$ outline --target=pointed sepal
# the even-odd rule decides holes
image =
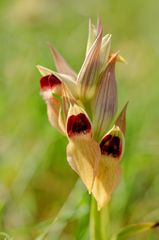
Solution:
[[[102,42],[100,52],[100,72],[104,71],[107,65],[110,54],[111,42],[111,34],[109,34],[105,35],[102,39]]]
[[[87,55],[91,47],[97,36],[97,30],[96,26],[92,23],[91,19],[89,19],[89,23],[88,36],[87,44],[86,51],[86,55]]]
[[[42,76],[44,76],[48,75],[53,74],[53,71],[50,69],[40,65],[36,65],[37,68]]]
[[[95,133],[95,138],[100,139],[108,129],[110,125],[111,124],[117,109],[117,86],[115,76],[115,68],[116,58],[116,54],[110,61],[109,59],[109,63],[106,69],[102,75],[101,78],[100,82],[96,91],[95,99],[92,103],[93,122],[93,126]]]
[[[128,103],[128,101],[123,108],[117,119],[115,123],[115,125],[119,127],[125,136],[126,128],[126,114]]]
[[[95,92],[96,85],[98,78],[99,58],[100,50],[102,39],[102,26],[100,25],[99,29],[98,34],[89,52],[86,57],[84,62],[78,75],[77,80],[79,95],[80,98],[84,101],[86,101],[92,98]]]
[[[74,71],[69,65],[66,61],[56,49],[49,44],[49,45],[53,59],[54,59],[55,65],[58,72],[63,74],[70,75],[75,81],[77,77],[77,75]]]

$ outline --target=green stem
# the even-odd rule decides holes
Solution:
[[[108,207],[108,205],[107,205],[101,210],[100,215],[100,226],[101,240],[105,240],[109,239],[109,234],[108,230],[110,229],[108,229],[109,225],[108,227],[109,222]]]
[[[97,209],[97,206],[96,201],[93,196],[91,196],[91,200],[90,213],[90,240],[101,240],[100,227],[100,213]]]
[[[97,205],[95,200],[92,196],[91,198],[90,215],[90,240],[106,240],[110,239],[108,237],[108,215],[107,206],[101,210],[99,212],[97,209]]]
[[[95,201],[91,195],[90,211],[90,227],[89,225],[90,229],[90,239],[92,240],[96,240],[96,234],[95,230],[96,226],[95,228],[96,223],[95,214]]]

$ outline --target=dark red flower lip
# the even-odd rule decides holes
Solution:
[[[72,115],[68,118],[67,125],[67,133],[69,137],[70,137],[81,134],[86,134],[91,132],[91,125],[88,119],[84,113],[80,113],[76,115]]]
[[[51,74],[49,75],[43,76],[40,80],[40,86],[41,90],[53,89],[55,87],[60,84],[61,84],[61,82],[55,75]]]
[[[109,134],[105,136],[102,140],[100,144],[101,154],[103,155],[112,156],[114,158],[120,158],[120,157],[122,153],[122,142],[119,136],[114,136],[110,134]]]

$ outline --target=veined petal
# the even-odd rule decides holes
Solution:
[[[73,96],[74,97],[76,98],[78,94],[77,91],[77,85],[75,81],[73,80],[71,76],[64,74],[57,74],[55,75],[59,76],[60,80],[67,86]]]
[[[117,109],[117,89],[115,77],[115,66],[116,58],[115,55],[109,63],[104,73],[102,74],[100,82],[97,89],[95,98],[92,104],[93,121],[93,125],[95,133],[95,138],[100,139],[104,134],[110,125],[113,119]]]
[[[98,167],[101,155],[99,145],[88,135],[76,135],[71,139],[67,147],[67,151],[68,161],[73,170],[75,170],[78,174],[90,193],[91,193],[94,182],[95,177],[98,170]]]
[[[114,126],[109,132],[105,135],[100,144],[101,156],[102,154],[101,160],[99,163],[98,170],[94,183],[93,187],[92,192],[96,200],[97,200],[98,208],[101,209],[106,203],[110,198],[111,194],[115,189],[119,182],[121,173],[120,162],[121,157],[122,157],[124,146],[124,137],[119,127]]]
[[[57,71],[60,73],[68,75],[70,75],[75,81],[77,77],[77,75],[74,71],[68,64],[66,61],[57,50],[50,45],[49,44],[51,52],[51,53],[53,57],[56,67]]]
[[[111,34],[109,34],[105,35],[102,39],[102,42],[100,52],[100,72],[104,71],[107,65],[108,59],[110,54],[111,40]]]
[[[87,100],[93,97],[95,90],[95,85],[98,79],[97,77],[98,75],[99,60],[99,56],[102,39],[102,28],[101,26],[98,35],[91,48],[87,56],[86,57],[84,62],[78,75],[77,80],[79,91],[79,95],[81,99]]]
[[[96,27],[92,22],[90,18],[89,21],[89,25],[88,38],[87,42],[86,55],[87,57],[87,55],[89,52],[89,51],[97,37],[100,32],[102,28],[102,23],[100,18],[97,19],[97,23]]]
[[[87,42],[86,55],[87,55],[89,51],[97,36],[97,30],[94,24],[93,25],[91,19],[89,19],[89,27],[88,38]]]
[[[117,119],[115,123],[115,125],[119,127],[125,136],[126,128],[126,114],[128,102],[127,102],[123,108]]]

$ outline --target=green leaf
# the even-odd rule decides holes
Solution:
[[[145,223],[133,224],[128,226],[119,231],[118,234],[113,236],[111,240],[117,240],[128,239],[128,237],[130,237],[138,235],[139,233],[147,231],[154,228],[159,227],[159,222],[147,222],[149,223]]]

